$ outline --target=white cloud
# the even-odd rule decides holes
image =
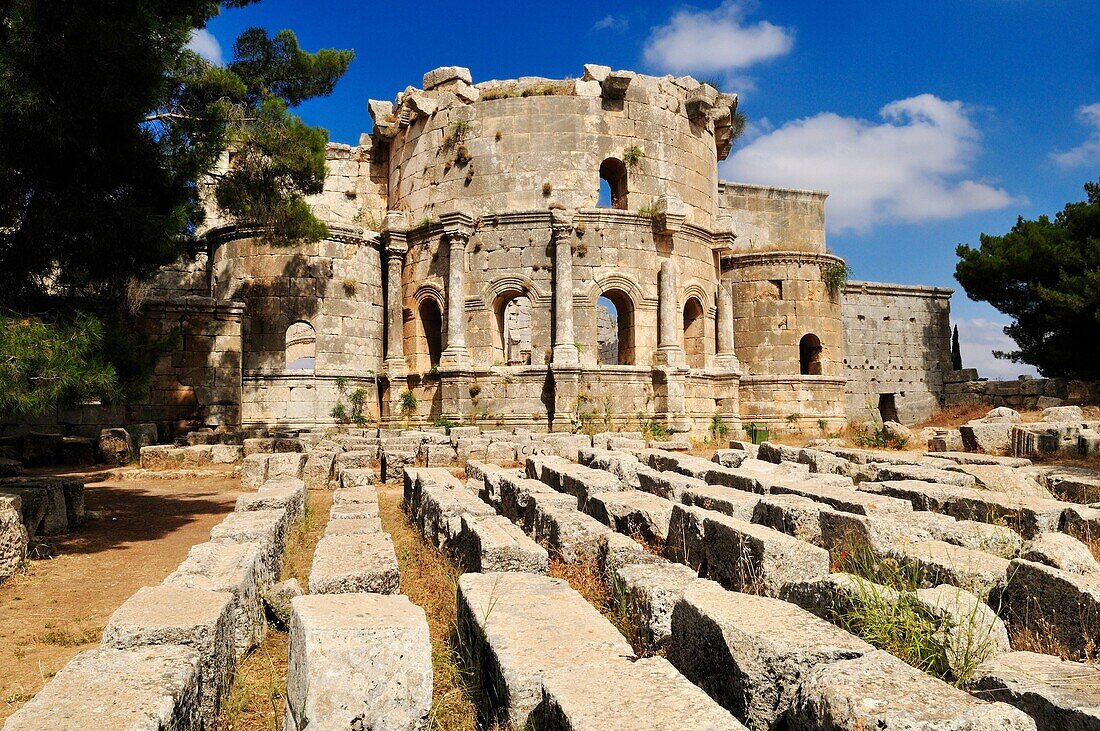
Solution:
[[[619,16],[608,14],[599,20],[592,26],[591,30],[595,32],[606,30],[621,32],[626,30],[629,24],[627,19]]]
[[[980,377],[996,380],[1012,380],[1021,375],[1037,376],[1039,372],[1032,366],[993,357],[993,351],[1012,351],[1017,349],[1016,343],[1003,332],[1006,323],[980,318],[955,320],[959,330],[961,352],[964,368],[977,368]]]
[[[1056,163],[1064,167],[1074,167],[1089,163],[1100,162],[1100,102],[1080,107],[1077,111],[1077,117],[1084,125],[1091,128],[1090,136],[1081,144],[1065,152],[1053,153],[1052,157]]]
[[[745,16],[751,5],[743,0],[727,0],[711,11],[688,9],[677,12],[666,25],[655,28],[644,49],[645,58],[648,63],[665,71],[684,73],[720,73],[738,70],[789,53],[793,46],[793,31],[765,21],[749,24],[745,24]]]
[[[209,62],[219,66],[224,65],[221,47],[216,37],[206,29],[194,29],[188,42],[185,47],[190,49]]]
[[[831,194],[826,208],[828,229],[866,231],[877,223],[889,221],[917,222],[950,218],[971,212],[1004,208],[1014,199],[1002,188],[966,178],[979,151],[980,133],[971,120],[969,111],[960,101],[945,101],[929,93],[889,103],[880,110],[882,124],[827,112],[788,123],[747,143],[723,164],[722,176],[737,181],[825,190]]]

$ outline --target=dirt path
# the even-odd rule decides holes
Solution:
[[[111,613],[141,586],[158,584],[179,565],[193,545],[207,540],[210,528],[232,510],[237,496],[242,493],[239,478],[101,482],[86,485],[86,508],[96,516],[74,532],[51,538],[56,558],[30,562],[26,573],[14,576],[0,586],[0,724],[26,701],[75,654],[96,644]]]

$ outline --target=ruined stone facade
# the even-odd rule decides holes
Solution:
[[[524,79],[474,84],[465,68],[439,68],[389,102],[369,102],[374,130],[355,147],[330,144],[325,191],[310,201],[331,230],[324,241],[287,250],[264,245],[260,231],[212,223],[203,250],[162,277],[154,298],[208,303],[209,316],[237,317],[236,323],[193,335],[189,346],[202,352],[161,368],[159,389],[185,395],[200,422],[295,428],[333,423],[332,410],[360,388],[365,417],[385,423],[453,420],[561,432],[593,418],[601,428],[635,428],[641,417],[665,424],[670,431],[703,433],[717,414],[733,429],[751,421],[778,425],[805,420],[834,430],[859,411],[876,386],[844,353],[857,346],[860,358],[900,359],[923,395],[918,410],[930,408],[941,386],[934,375],[949,348],[938,336],[915,340],[880,328],[863,332],[847,312],[864,306],[862,293],[830,283],[828,273],[843,262],[825,249],[825,193],[722,182],[717,165],[729,153],[736,100],[690,78],[653,77],[588,65],[581,80]],[[916,307],[918,322],[937,328],[925,315],[928,303],[946,319],[946,300],[916,298],[894,287],[894,308]]]

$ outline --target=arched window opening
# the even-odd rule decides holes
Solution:
[[[609,290],[597,299],[597,359],[600,364],[623,365],[633,365],[635,361],[634,328],[634,314],[633,303],[625,293],[619,290]]]
[[[530,365],[532,361],[531,300],[524,294],[512,293],[498,298],[495,306],[495,310],[499,340],[496,345],[502,362],[506,365]]]
[[[698,298],[692,297],[686,301],[683,313],[683,325],[684,349],[688,366],[692,368],[705,368],[705,362],[705,318],[703,308]]]
[[[442,320],[440,308],[433,299],[427,298],[422,301],[418,309],[419,333],[422,345],[419,349],[418,360],[422,369],[425,364],[428,370],[439,366],[442,350]]]
[[[316,365],[316,332],[312,325],[304,321],[298,321],[291,324],[286,331],[285,342],[285,367],[289,370],[293,370],[314,372]]]
[[[801,375],[822,375],[822,368],[821,357],[823,348],[819,339],[815,334],[808,334],[803,336],[799,344],[800,370]]]
[[[616,158],[607,158],[600,164],[599,175],[601,182],[598,206],[623,210],[627,209],[627,169],[623,161]]]

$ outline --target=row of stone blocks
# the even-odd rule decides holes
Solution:
[[[5,579],[17,571],[26,558],[30,540],[37,536],[58,534],[83,523],[85,519],[84,500],[84,481],[78,478],[56,477],[0,477],[0,580]]]
[[[101,648],[80,653],[4,725],[7,731],[46,729],[188,730],[213,728],[236,664],[262,641],[267,626],[261,597],[278,576],[289,531],[303,516],[306,492],[300,480],[286,479],[266,482],[258,492],[239,496],[235,510],[211,530],[210,541],[194,546],[183,563],[161,585],[142,588],[113,613],[102,635]]]
[[[399,573],[392,539],[380,527],[377,492],[361,468],[349,467],[338,472],[336,481],[347,486],[336,489],[325,532],[315,550],[309,577],[309,594],[291,600],[285,730],[344,731],[348,729],[426,730],[431,709],[433,682],[429,634],[425,612],[399,593]]]
[[[844,586],[843,576],[828,576],[828,563],[814,568],[816,562],[804,560],[812,551],[803,551],[765,527],[755,526],[756,530],[741,521],[733,521],[722,527],[722,517],[704,515],[704,525],[720,526],[737,535],[736,542],[723,544],[721,530],[702,543],[709,544],[710,554],[731,565],[747,564],[753,567],[748,576],[740,569],[734,573],[742,587],[785,594],[784,598],[795,600],[799,598],[810,608],[820,608],[830,603],[823,600],[824,596],[837,594],[836,585]],[[1080,709],[1080,695],[1051,702],[1049,696],[1058,694],[1058,689],[1048,684],[1029,682],[1025,672],[1020,671],[1021,666],[1033,671],[1067,675],[1076,664],[1066,663],[1047,656],[1019,657],[1029,653],[1014,653],[987,661],[975,682],[981,692],[1006,699],[1025,707],[1040,719],[1096,719]],[[673,564],[650,563],[620,566],[615,572],[617,580],[649,620],[647,627],[651,641],[659,642],[672,634],[672,604],[680,610],[679,602],[686,586],[695,580],[696,571]],[[923,603],[929,611],[942,615],[946,621],[958,623],[960,618],[983,626],[978,628],[999,653],[1007,650],[1007,633],[1003,624],[990,609],[966,591],[948,586],[939,587],[918,591],[915,599]],[[692,662],[690,654],[685,658],[681,652],[682,668],[689,677],[696,679],[710,672],[713,683],[726,686],[730,684],[730,675],[737,677],[737,668],[722,668],[716,671],[714,657],[695,657],[697,671],[689,671]],[[901,673],[912,677],[918,688],[932,683],[939,692],[944,689],[941,684],[880,652],[874,666],[885,675]],[[1027,727],[1031,726],[1001,726],[1003,713],[987,714],[985,707],[977,707],[976,718],[988,716],[986,725],[971,726],[975,728]],[[756,606],[744,616],[749,617],[771,616],[768,611],[794,607],[779,601],[775,607]],[[589,455],[581,455],[593,463],[603,459],[629,464],[633,459],[628,455]],[[503,504],[513,503],[518,480],[504,480]],[[891,508],[904,515],[907,509],[887,504],[874,506],[864,503],[856,507],[856,515],[866,516],[868,507],[886,507],[885,514],[889,514]],[[686,647],[688,641],[701,635],[700,627],[692,626],[683,633],[681,647]],[[969,641],[976,633],[972,627],[959,628],[955,634],[959,642]],[[474,465],[475,474],[482,475],[487,487],[493,479],[485,476],[498,472],[483,465]],[[576,476],[585,476],[576,465],[565,467],[559,464],[550,466],[558,468],[559,478],[570,471]],[[963,697],[972,702],[965,694],[956,694],[954,702],[947,705],[951,713],[957,712]],[[760,653],[750,649],[742,657],[743,662],[758,663]],[[761,688],[783,687],[773,677],[762,679]],[[744,587],[746,577],[756,581],[763,579],[764,585]],[[746,538],[756,541],[755,551],[745,551]],[[538,489],[528,484],[525,491],[527,495],[538,494]],[[818,637],[801,650],[809,652],[817,645]],[[745,708],[740,708],[746,715],[736,714],[743,720],[754,718]],[[792,565],[791,556],[804,558],[800,566]],[[735,494],[726,504],[741,502]],[[673,460],[681,461],[693,459],[674,455]],[[729,488],[705,486],[711,490],[730,490]],[[725,706],[733,710],[736,702],[732,700]],[[591,496],[594,502],[599,502],[599,492]],[[910,709],[919,715],[928,709]],[[1079,683],[1075,689],[1079,690],[1088,683]],[[755,496],[759,503],[769,498]],[[700,683],[709,688],[708,681],[700,679]],[[728,574],[718,573],[719,577],[730,578]],[[695,508],[696,513],[711,512]],[[698,491],[702,486],[687,488]],[[802,667],[806,663],[799,661],[796,665]],[[753,597],[752,601],[764,600],[759,597]],[[827,493],[829,497],[835,497],[835,492]],[[848,592],[854,590],[849,581]],[[807,500],[796,495],[795,500]],[[721,690],[711,694],[721,696]],[[621,466],[613,469],[621,473]],[[653,511],[642,511],[651,515]]]

